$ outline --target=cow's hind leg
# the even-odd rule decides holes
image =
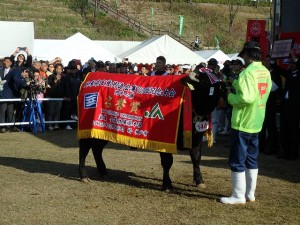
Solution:
[[[93,154],[97,167],[97,168],[99,172],[101,177],[103,177],[107,175],[108,174],[107,171],[106,166],[103,159],[102,155],[103,149],[107,143],[107,141],[98,139],[93,139],[92,146],[92,150]]]
[[[200,139],[201,141],[199,141],[198,145],[197,145],[189,150],[189,152],[193,166],[193,175],[195,183],[198,188],[205,188],[206,186],[204,183],[202,176],[201,170],[200,167],[201,158],[202,154],[201,150],[202,148],[202,139]]]
[[[163,179],[162,190],[167,191],[167,190],[171,190],[173,189],[172,182],[169,175],[169,172],[173,164],[173,155],[169,153],[160,153],[161,163],[161,164],[163,168]]]
[[[82,182],[89,182],[90,180],[88,176],[85,164],[85,161],[91,147],[91,144],[90,139],[80,139],[79,142],[79,174]]]

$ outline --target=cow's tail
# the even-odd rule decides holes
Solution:
[[[208,147],[212,147],[213,145],[213,138],[214,140],[212,129],[212,121],[211,112],[208,116],[209,125],[207,131],[206,129],[205,135],[208,145]]]
[[[212,147],[213,145],[213,133],[211,128],[210,128],[206,130],[205,134],[206,140],[207,138],[208,147]]]

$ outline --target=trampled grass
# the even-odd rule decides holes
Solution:
[[[91,152],[88,156],[87,161],[88,171],[93,181],[87,184],[79,181],[78,176],[78,143],[75,132],[59,131],[54,132],[39,133],[35,136],[31,133],[8,133],[0,134],[0,171],[1,175],[0,196],[0,224],[132,224],[264,224],[300,224],[300,186],[299,161],[289,161],[279,160],[272,156],[260,155],[260,166],[256,196],[257,202],[237,206],[223,205],[218,201],[221,196],[229,195],[231,190],[230,173],[227,163],[228,150],[227,143],[227,137],[221,137],[213,148],[204,147],[202,165],[203,175],[207,185],[207,190],[198,190],[192,183],[192,166],[187,151],[174,156],[174,164],[171,171],[171,176],[175,189],[174,193],[166,193],[160,191],[162,172],[159,155],[154,152],[138,150],[130,150],[129,147],[110,143],[104,153],[104,158],[108,168],[109,178],[104,180],[99,179]]]

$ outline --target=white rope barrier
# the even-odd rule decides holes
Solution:
[[[0,99],[0,102],[20,102],[29,101],[29,99],[28,98],[24,99],[18,98],[14,98],[16,99]],[[64,101],[64,98],[38,98],[34,100],[41,101]]]
[[[0,126],[13,126],[30,125],[34,123],[30,122],[14,122],[12,123],[0,123]],[[46,124],[52,124],[69,123],[77,123],[77,120],[62,120],[58,121],[43,121],[45,125]],[[0,102],[23,102],[31,100],[27,98],[26,99],[18,98],[14,98],[16,99],[0,99]],[[64,98],[38,98],[36,99],[33,100],[42,101],[64,101]],[[39,124],[40,124],[40,121],[37,120],[36,122]]]
[[[0,126],[13,126],[26,125],[30,125],[33,123],[31,122],[15,122],[11,123],[0,123]],[[75,120],[66,120],[62,121],[44,121],[44,124],[50,124],[55,123],[59,124],[60,123],[77,123],[77,121]],[[36,121],[36,123],[40,124],[40,121]]]

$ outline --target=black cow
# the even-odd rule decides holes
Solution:
[[[188,76],[184,76],[182,80],[181,80],[184,85],[188,85],[192,90],[193,122],[192,148],[189,151],[193,166],[194,181],[197,187],[201,188],[205,187],[200,168],[202,142],[204,131],[198,131],[195,124],[200,121],[208,120],[211,112],[213,111],[217,104],[221,94],[221,83],[218,81],[214,82],[215,75],[206,71],[196,68],[195,73]],[[85,166],[85,160],[90,148],[91,148],[96,162],[97,168],[101,176],[107,175],[106,165],[103,160],[102,153],[107,141],[100,139],[88,138],[79,140],[79,173],[82,181],[85,182],[89,181]],[[163,168],[163,177],[162,190],[169,190],[173,188],[169,173],[173,163],[173,155],[170,153],[160,153],[161,160],[161,164]],[[183,135],[183,121],[181,117],[179,128],[177,146],[178,149],[183,149],[183,143],[182,139]]]

